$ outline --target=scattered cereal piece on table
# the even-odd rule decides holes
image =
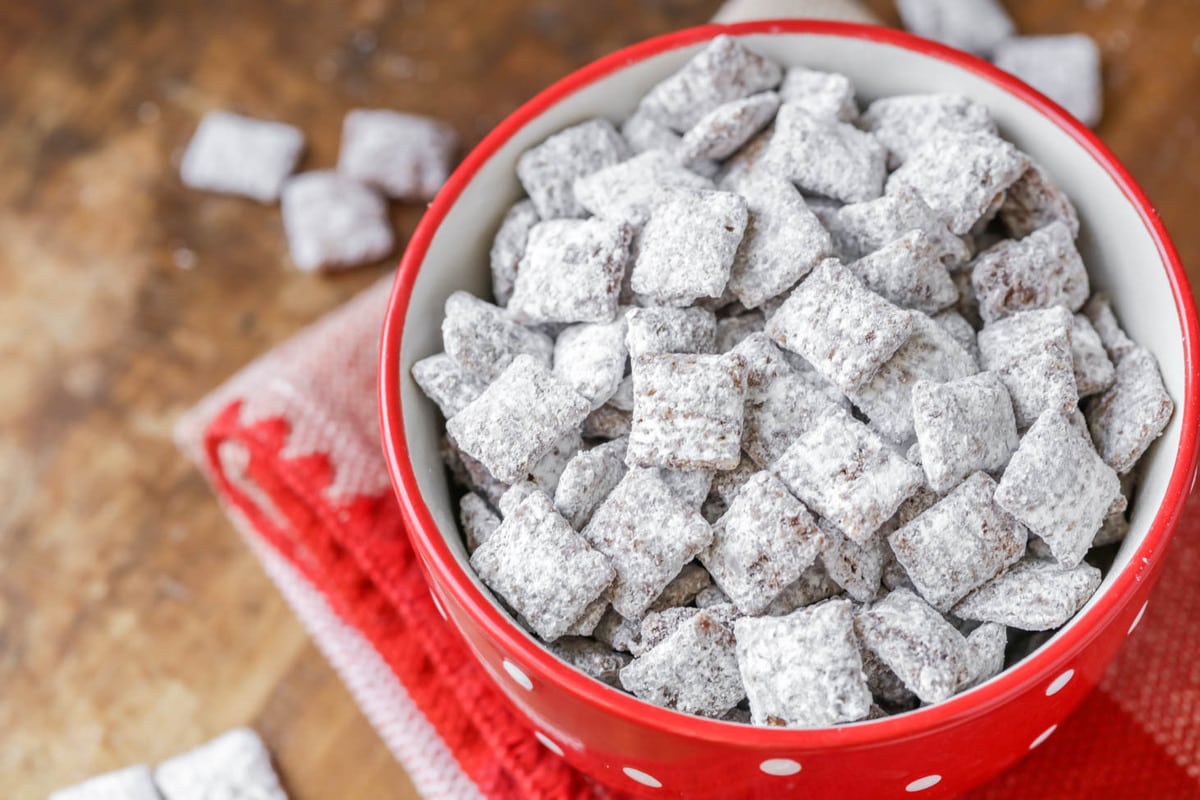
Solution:
[[[457,134],[449,124],[427,116],[384,110],[357,109],[347,113],[344,120],[337,169],[339,173],[377,188],[389,197],[413,201],[431,200],[448,178],[459,142]]]
[[[288,248],[295,266],[302,271],[325,270],[355,266],[375,261],[391,253],[395,242],[384,198],[368,186],[331,171],[313,171],[291,177],[282,186],[281,207]]]
[[[540,220],[532,201],[526,198],[515,203],[504,216],[494,238],[489,255],[493,293],[496,303],[501,306],[507,305],[512,294],[520,261],[525,252],[529,232]]]
[[[1026,559],[969,595],[952,609],[957,617],[995,623],[1027,631],[1045,631],[1059,628],[1072,618],[1098,589],[1102,578],[1100,570],[1084,562],[1067,569],[1051,561]]]
[[[486,383],[473,373],[465,369],[456,361],[444,352],[420,360],[412,366],[412,375],[414,380],[422,390],[439,408],[445,418],[449,419],[478,397],[486,387]]]
[[[849,78],[842,74],[818,71],[799,66],[788,67],[778,93],[783,102],[799,107],[816,117],[835,119],[841,122],[853,122],[858,116],[858,108],[855,98],[855,89]]]
[[[552,220],[540,223],[531,229],[507,309],[515,321],[527,323],[610,322],[616,316],[622,278],[624,274],[633,232],[627,224],[594,218],[586,220]]]
[[[1115,380],[1111,388],[1087,401],[1085,409],[1089,429],[1100,455],[1108,465],[1121,474],[1130,471],[1153,441],[1159,437],[1172,416],[1174,405],[1165,388],[1156,360],[1150,351],[1141,347],[1135,347],[1120,358],[1115,367]]]
[[[882,196],[886,177],[887,151],[872,135],[846,123],[813,115],[800,106],[785,103],[779,110],[765,160],[771,168],[794,182],[804,192],[823,196],[849,203],[862,202]]]
[[[560,131],[521,155],[517,163],[517,175],[542,220],[550,220],[566,217],[584,217],[587,210],[575,199],[574,184],[576,179],[625,160],[629,155],[628,145],[609,121],[600,119],[592,119]]]
[[[447,298],[442,326],[442,335],[446,353],[458,363],[485,383],[489,383],[507,368],[518,355],[530,355],[548,367],[552,364],[554,342],[543,333],[525,327],[509,319],[502,309],[463,291],[456,291]]]
[[[954,305],[958,299],[958,291],[949,273],[941,260],[937,243],[922,230],[916,229],[905,234],[893,242],[849,264],[848,268],[871,290],[898,306],[933,314]]]
[[[150,768],[144,765],[136,765],[93,777],[79,784],[53,792],[48,800],[160,800],[160,796],[153,780]]]
[[[183,183],[191,188],[244,196],[266,204],[279,200],[284,182],[294,171],[304,148],[304,135],[295,127],[281,123],[259,120],[223,111],[213,111],[205,115],[189,143],[181,161],[180,172]]]
[[[501,519],[480,495],[473,492],[466,492],[460,500],[459,511],[459,519],[464,535],[466,547],[469,554],[474,552],[479,546],[489,539],[501,523]]]
[[[554,498],[556,508],[577,530],[582,529],[591,518],[592,513],[623,478],[626,471],[624,459],[627,442],[624,438],[617,438],[578,453],[568,462],[559,479]]]
[[[685,163],[708,160],[719,160],[730,156],[771,121],[779,108],[781,98],[774,92],[767,91],[725,103],[709,112],[684,134],[676,154]]]
[[[251,797],[263,800],[287,800],[287,796],[280,784],[272,766],[270,755],[257,733],[247,728],[238,728],[224,734],[186,753],[174,757],[158,765],[154,772],[154,780],[160,792],[171,800],[205,800],[228,797]]]
[[[1080,225],[1077,212],[1067,195],[1058,187],[1040,165],[1031,162],[1029,167],[1015,183],[1008,188],[1004,202],[998,214],[999,219],[1012,237],[1022,238],[1053,222],[1061,222],[1067,226],[1073,237],[1078,235]]]
[[[590,402],[593,411],[603,405],[615,394],[623,379],[628,355],[625,342],[627,329],[625,317],[620,314],[614,321],[605,323],[583,323],[565,329],[556,339],[554,355],[554,373]]]
[[[713,312],[702,308],[685,308],[651,307],[630,310],[627,317],[628,323],[626,342],[630,358],[635,360],[641,356],[650,354],[689,353],[708,354],[716,352],[715,336],[717,323]]]
[[[986,107],[961,94],[923,94],[886,97],[874,101],[862,115],[863,128],[872,133],[889,151],[889,167],[894,169],[911,157],[929,140],[942,131],[995,133],[996,128],[990,113]]]
[[[1020,240],[1005,240],[977,256],[973,264],[972,280],[979,303],[981,315],[985,322],[990,322],[1016,312],[1061,305],[1077,312],[1087,300],[1090,292],[1088,275],[1069,228],[1062,222],[1054,222]]]
[[[1100,51],[1095,41],[1085,33],[1063,35],[1014,37],[1000,43],[996,48],[993,59],[997,67],[1013,74],[1053,100],[1090,128],[1098,124],[1102,115],[1103,92]]]
[[[998,0],[897,0],[897,7],[904,27],[914,33],[978,55],[987,55],[1015,33],[1015,25]]]
[[[876,251],[913,230],[922,230],[931,241],[943,265],[952,272],[960,269],[970,260],[970,252],[961,238],[950,231],[945,221],[938,216],[915,190],[899,190],[876,199],[843,206],[831,214],[827,224],[839,255],[845,261],[855,261]]]
[[[1078,402],[1071,345],[1072,314],[1060,305],[1048,309],[1020,312],[987,325],[978,335],[982,364],[986,370],[997,372],[1011,395],[1018,428],[1028,427],[1046,410],[1069,410]]]
[[[571,666],[593,678],[614,687],[620,687],[618,675],[621,669],[633,660],[628,654],[617,651],[600,642],[588,638],[574,637],[563,637],[549,645],[550,651]]]
[[[1116,377],[1115,368],[1106,351],[1099,335],[1086,316],[1082,314],[1076,314],[1073,319],[1071,338],[1074,368],[1077,390],[1080,397],[1086,397],[1103,392],[1112,386]]]
[[[828,578],[858,602],[870,602],[876,598],[880,590],[886,545],[881,535],[873,534],[862,544],[856,543],[826,520],[820,520],[819,527],[824,540],[820,550],[820,561]]]
[[[936,492],[944,493],[978,470],[996,473],[1005,467],[1019,442],[1015,418],[1009,393],[996,373],[985,372],[943,383],[920,381],[913,386],[912,403],[915,431],[920,448],[922,466],[930,487]]]

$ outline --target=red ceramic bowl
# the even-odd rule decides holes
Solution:
[[[652,39],[604,58],[554,84],[511,115],[468,156],[431,205],[404,256],[390,301],[382,342],[380,395],[383,436],[391,473],[414,544],[437,600],[494,681],[550,748],[578,768],[617,788],[651,797],[725,798],[798,796],[815,797],[952,797],[995,776],[1044,741],[1095,685],[1109,662],[1141,618],[1196,471],[1198,414],[1196,313],[1183,268],[1153,208],[1115,157],[1088,131],[1030,87],[973,57],[893,30],[815,21],[766,21],[728,26],[704,26]],[[440,323],[444,299],[456,288],[489,295],[487,250],[500,217],[521,192],[513,170],[519,153],[565,126],[599,114],[618,120],[633,109],[639,97],[720,32],[743,37],[748,46],[781,62],[842,72],[854,79],[862,99],[912,92],[959,91],[990,107],[1003,134],[1042,162],[1076,202],[1083,222],[1080,244],[1095,285],[1109,290],[1128,333],[1155,352],[1177,409],[1171,424],[1146,457],[1145,475],[1134,506],[1132,530],[1103,586],[1081,614],[1032,656],[987,683],[933,707],[878,721],[811,730],[762,729],[692,717],[655,707],[590,679],[559,662],[503,612],[468,567],[438,451],[442,419],[409,378],[414,361],[441,350]]]

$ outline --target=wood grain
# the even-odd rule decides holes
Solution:
[[[358,105],[397,108],[444,116],[472,143],[532,93],[583,63],[632,41],[708,19],[717,2],[630,0],[608,3],[429,0],[144,2],[46,0],[0,4],[0,431],[0,782],[5,798],[33,798],[102,770],[164,758],[235,725],[252,724],[264,735],[294,798],[413,798],[416,794],[221,514],[200,477],[177,454],[169,436],[177,415],[235,369],[370,283],[387,264],[333,277],[300,275],[288,267],[277,209],[183,190],[175,171],[180,149],[206,109],[226,108],[297,123],[310,138],[306,169],[334,163],[342,114]],[[1200,142],[1194,101],[1200,91],[1200,1],[1169,2],[1026,0],[1010,3],[1024,32],[1089,31],[1104,44],[1108,111],[1100,130],[1154,199],[1189,265],[1200,263],[1200,230],[1191,221],[1200,185]],[[422,210],[397,207],[394,222],[406,238]],[[890,2],[878,0],[871,7],[890,16]]]

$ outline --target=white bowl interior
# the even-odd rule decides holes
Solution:
[[[1168,390],[1179,407],[1184,396],[1184,355],[1181,330],[1170,287],[1154,242],[1138,213],[1102,166],[1065,131],[1027,104],[977,74],[930,56],[883,43],[812,34],[754,34],[743,38],[745,45],[785,65],[800,65],[847,74],[857,87],[860,104],[887,95],[958,91],[988,106],[1004,136],[1042,163],[1073,200],[1083,221],[1079,243],[1095,289],[1109,290],[1121,323],[1131,337],[1157,356]],[[437,408],[424,397],[409,375],[413,362],[442,350],[440,327],[445,299],[456,289],[490,297],[488,251],[501,216],[522,193],[514,171],[519,154],[556,131],[591,117],[603,116],[617,123],[629,114],[646,90],[681,66],[702,44],[667,52],[628,66],[577,91],[520,129],[479,171],[447,215],[431,243],[415,285],[403,333],[401,357],[403,424],[420,491],[441,531],[473,580],[437,447],[443,427]],[[1146,456],[1131,519],[1131,529],[1097,598],[1112,585],[1115,575],[1128,564],[1162,502],[1174,464],[1181,433],[1181,414],[1177,412],[1163,435]]]

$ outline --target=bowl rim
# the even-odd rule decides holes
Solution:
[[[1196,384],[1200,365],[1200,327],[1186,272],[1159,215],[1130,173],[1098,137],[1053,101],[1015,77],[970,54],[891,28],[826,20],[770,19],[732,24],[706,24],[654,37],[621,49],[568,74],[528,100],[497,125],[463,160],[426,210],[403,255],[388,302],[380,345],[379,404],[382,438],[390,476],[413,544],[427,570],[504,651],[534,676],[627,723],[693,739],[751,749],[776,748],[808,750],[830,747],[853,747],[896,741],[977,717],[1029,690],[1056,666],[1085,647],[1113,622],[1143,579],[1158,563],[1178,522],[1196,476],[1200,397]],[[832,727],[803,729],[753,727],[688,715],[653,705],[601,683],[562,663],[517,626],[469,578],[439,530],[420,492],[405,438],[400,393],[401,340],[415,281],[430,245],[445,216],[483,165],[519,130],[569,95],[619,70],[668,51],[710,40],[720,34],[739,36],[762,34],[806,34],[864,40],[913,51],[970,71],[1000,87],[1058,125],[1101,165],[1135,208],[1155,244],[1170,284],[1183,337],[1185,379],[1180,442],[1164,499],[1143,542],[1108,591],[1069,628],[1027,658],[982,685],[936,705],[893,717]]]

